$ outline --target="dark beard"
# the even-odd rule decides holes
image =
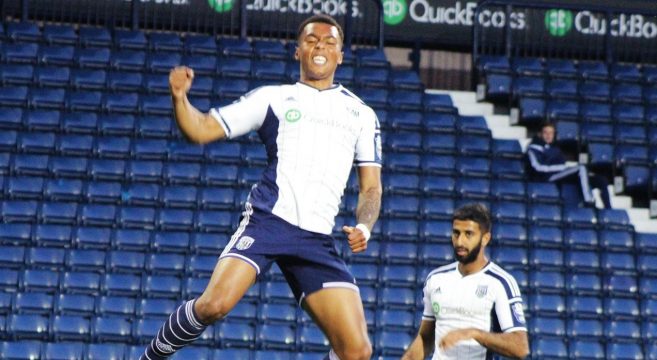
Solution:
[[[456,247],[454,250],[454,255],[457,260],[462,264],[466,265],[475,261],[481,251],[482,241],[481,237],[479,242],[467,255],[463,256],[458,255],[456,251]]]

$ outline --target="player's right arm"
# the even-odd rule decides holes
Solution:
[[[187,95],[192,83],[194,75],[193,70],[187,67],[182,66],[174,68],[170,73],[169,81],[172,100],[176,121],[183,133],[189,140],[199,144],[203,144],[226,137],[223,127],[213,118],[209,114],[200,112],[188,100]]]
[[[402,357],[402,360],[424,360],[429,354],[433,353],[435,346],[435,321],[423,319],[418,334],[411,344],[407,349]]]

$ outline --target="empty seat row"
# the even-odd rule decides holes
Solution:
[[[477,68],[481,74],[512,74],[520,76],[546,76],[550,78],[577,79],[596,81],[603,81],[608,80],[618,82],[641,83],[657,83],[657,66],[615,62],[608,65],[602,61],[578,61],[570,59],[544,59],[540,58],[518,57],[509,58],[505,56],[483,55],[477,61]]]

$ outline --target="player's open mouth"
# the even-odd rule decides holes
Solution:
[[[314,57],[313,58],[313,62],[318,65],[323,65],[325,64],[327,60],[326,57],[322,56],[316,56]]]

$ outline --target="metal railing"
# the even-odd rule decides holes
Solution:
[[[68,23],[118,28],[201,33],[214,35],[261,38],[295,39],[298,25],[304,18],[317,13],[324,13],[333,16],[344,28],[346,45],[383,47],[383,7],[379,0],[178,0],[6,0],[0,4],[0,14],[4,20],[10,18],[26,21]]]

